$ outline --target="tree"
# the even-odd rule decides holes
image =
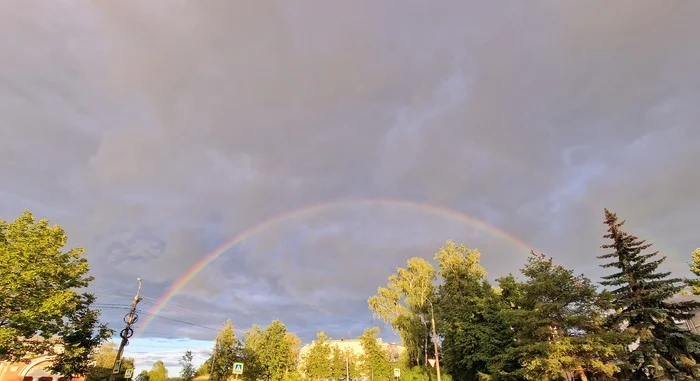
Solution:
[[[435,288],[433,282],[435,275],[435,269],[423,258],[412,258],[407,261],[407,267],[397,269],[397,274],[390,276],[387,287],[380,287],[375,295],[368,299],[369,308],[373,311],[375,316],[380,318],[391,325],[400,336],[416,365],[426,365],[429,351],[432,345],[428,315],[429,315],[429,304],[434,297]]]
[[[56,355],[52,367],[53,371],[68,376],[83,374],[87,371],[91,353],[101,343],[107,340],[113,333],[104,325],[99,324],[99,312],[90,308],[95,300],[93,295],[76,291],[86,288],[93,279],[89,274],[89,267],[82,248],[75,248],[67,251],[63,250],[67,240],[65,232],[58,226],[49,226],[48,220],[43,219],[36,222],[31,212],[26,211],[12,223],[0,220],[0,361],[16,361],[31,353],[46,353]],[[54,347],[57,339],[63,346],[63,350],[55,354]]]
[[[216,340],[213,352],[213,360],[214,364],[213,369],[212,379],[218,381],[226,381],[233,373],[233,365],[242,358],[242,353],[240,342],[236,336],[234,326],[229,318],[223,328],[218,334]]]
[[[191,381],[195,378],[196,374],[196,370],[192,362],[193,360],[193,355],[191,351],[186,351],[179,362],[182,367],[180,374],[182,379],[185,381]]]
[[[289,345],[289,349],[287,362],[289,367],[289,371],[285,374],[287,375],[286,379],[296,379],[300,377],[299,370],[299,355],[301,344],[301,339],[293,333],[287,332],[285,339]]]
[[[332,370],[329,361],[331,354],[331,348],[328,342],[328,338],[325,333],[322,331],[317,334],[317,340],[313,342],[306,355],[303,360],[303,370],[305,374],[309,379],[314,380],[329,379],[332,375]]]
[[[441,366],[454,377],[461,380],[477,380],[480,374],[490,374],[490,366],[513,344],[513,332],[501,317],[500,312],[508,307],[504,300],[486,280],[487,273],[480,263],[480,254],[478,250],[473,250],[450,241],[436,253],[435,258],[439,264],[439,272],[442,282],[438,289],[436,305],[437,324],[442,340]]]
[[[197,378],[199,376],[209,375],[211,370],[211,367],[212,357],[210,357],[205,360],[205,362],[200,365],[197,369],[196,374]]]
[[[142,370],[136,378],[136,381],[150,381],[150,379],[149,372],[145,370]]]
[[[159,360],[153,364],[150,373],[148,371],[149,381],[165,381],[168,377],[168,371],[163,362]]]
[[[93,364],[88,369],[86,376],[86,381],[101,381],[108,380],[112,372],[113,366],[116,359],[118,349],[116,343],[109,341],[97,347],[91,357]],[[135,368],[133,358],[122,358],[122,370]],[[120,374],[118,379],[122,379],[122,374]]]
[[[254,381],[262,378],[262,375],[264,370],[259,358],[260,351],[262,350],[264,340],[263,333],[263,329],[258,325],[253,325],[251,328],[245,331],[245,339],[242,350],[243,361],[246,363],[246,369],[243,375],[243,378],[250,381]]]
[[[271,381],[294,380],[298,378],[297,361],[300,339],[287,331],[285,326],[280,320],[275,320],[263,330],[259,325],[254,325],[245,332],[245,340],[240,351],[241,355],[240,359],[246,363],[246,370],[242,377],[247,380],[267,380]]]
[[[506,351],[506,357],[517,359],[524,367],[513,373],[532,380],[555,380],[561,378],[572,380],[578,377],[585,380],[588,375],[608,377],[619,371],[617,364],[620,355],[626,346],[625,336],[620,331],[607,331],[604,326],[604,299],[600,298],[593,283],[583,275],[574,275],[573,271],[553,263],[552,259],[540,254],[532,253],[525,267],[521,270],[526,279],[519,287],[519,297],[514,300],[515,307],[503,313],[506,321],[515,333],[516,343]]]
[[[652,245],[622,230],[625,221],[619,221],[617,215],[605,209],[605,223],[608,227],[607,234],[603,237],[613,241],[601,247],[614,250],[597,258],[611,261],[601,267],[617,269],[615,273],[603,277],[602,285],[612,287],[613,304],[617,312],[610,317],[612,326],[623,327],[638,338],[638,345],[627,355],[626,362],[630,366],[633,378],[639,380],[658,380],[662,379],[687,380],[700,378],[700,338],[695,334],[682,330],[674,321],[686,320],[692,317],[692,311],[700,308],[700,304],[692,301],[688,302],[672,303],[668,300],[681,291],[683,284],[681,279],[669,277],[670,273],[659,271],[659,266],[665,261],[666,257],[657,258],[658,252],[644,253]]]
[[[331,348],[331,355],[329,360],[326,361],[330,364],[330,369],[331,379],[338,380],[345,380],[346,376],[349,376],[352,380],[360,377],[360,371],[357,365],[358,359],[350,350],[341,350],[338,345],[333,345]]]
[[[263,367],[262,375],[264,380],[273,381],[281,381],[289,371],[295,371],[293,360],[290,355],[293,351],[292,344],[288,337],[288,333],[284,324],[279,320],[274,320],[263,332],[263,339],[258,358]]]
[[[377,339],[380,332],[379,328],[374,327],[365,330],[359,338],[363,349],[363,355],[361,356],[360,367],[361,373],[367,377],[373,375],[375,381],[393,381],[393,372],[388,352],[378,344]]]
[[[692,280],[688,282],[691,289],[692,294],[696,295],[700,295],[700,248],[696,248],[692,253],[692,263],[690,267],[691,270],[698,278]]]

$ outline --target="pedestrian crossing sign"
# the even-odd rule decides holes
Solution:
[[[233,374],[235,374],[239,375],[243,373],[243,369],[244,365],[243,363],[234,363],[233,372]]]

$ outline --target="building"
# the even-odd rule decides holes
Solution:
[[[360,339],[344,339],[334,340],[330,339],[326,341],[331,347],[336,346],[343,351],[348,351],[359,357],[364,353]],[[379,337],[376,342],[389,353],[390,359],[393,363],[399,361],[399,356],[405,351],[405,347],[395,343],[386,343]],[[314,340],[313,342],[300,348],[299,355],[301,363],[315,342]]]
[[[680,321],[675,321],[678,325],[694,333],[699,334],[700,332],[700,309],[694,311],[694,317],[688,320]],[[678,295],[669,300],[672,302],[680,302],[691,301],[700,302],[700,296],[692,295]]]
[[[68,381],[64,376],[53,374],[48,370],[52,364],[53,356],[49,355],[42,355],[40,356],[34,356],[23,361],[13,362],[0,361],[0,381]],[[55,344],[54,349],[54,353],[60,353],[62,350],[62,344]],[[84,381],[84,377],[76,377],[70,381]]]
[[[52,362],[52,356],[40,356],[21,362],[10,363],[8,362],[0,362],[0,381],[67,381],[64,376],[51,374],[48,369]],[[73,381],[84,381],[84,377],[73,378]]]
[[[674,321],[677,325],[694,333],[699,334],[700,332],[700,308],[694,312],[694,316],[688,320],[678,321]],[[680,294],[666,300],[671,303],[676,303],[688,301],[693,301],[700,302],[700,296],[692,295],[686,295]],[[635,350],[639,345],[639,339],[638,339],[627,347],[631,351]],[[625,323],[624,327],[628,326]]]

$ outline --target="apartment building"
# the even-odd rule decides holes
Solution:
[[[336,340],[327,340],[327,342],[331,347],[336,346],[343,351],[349,351],[359,357],[364,353],[360,339],[338,339]],[[398,344],[385,342],[379,337],[376,342],[388,352],[392,362],[397,362],[401,353],[405,352],[405,347]],[[311,348],[315,341],[300,348],[299,356],[302,361]]]

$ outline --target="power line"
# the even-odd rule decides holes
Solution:
[[[183,324],[197,327],[214,331],[218,331],[218,329],[190,322],[156,314],[141,310],[136,310],[137,313],[153,317],[157,319],[162,319],[171,321]],[[131,308],[126,305],[118,305],[116,304],[112,305],[98,304],[93,305],[98,308],[113,309],[129,310]]]

